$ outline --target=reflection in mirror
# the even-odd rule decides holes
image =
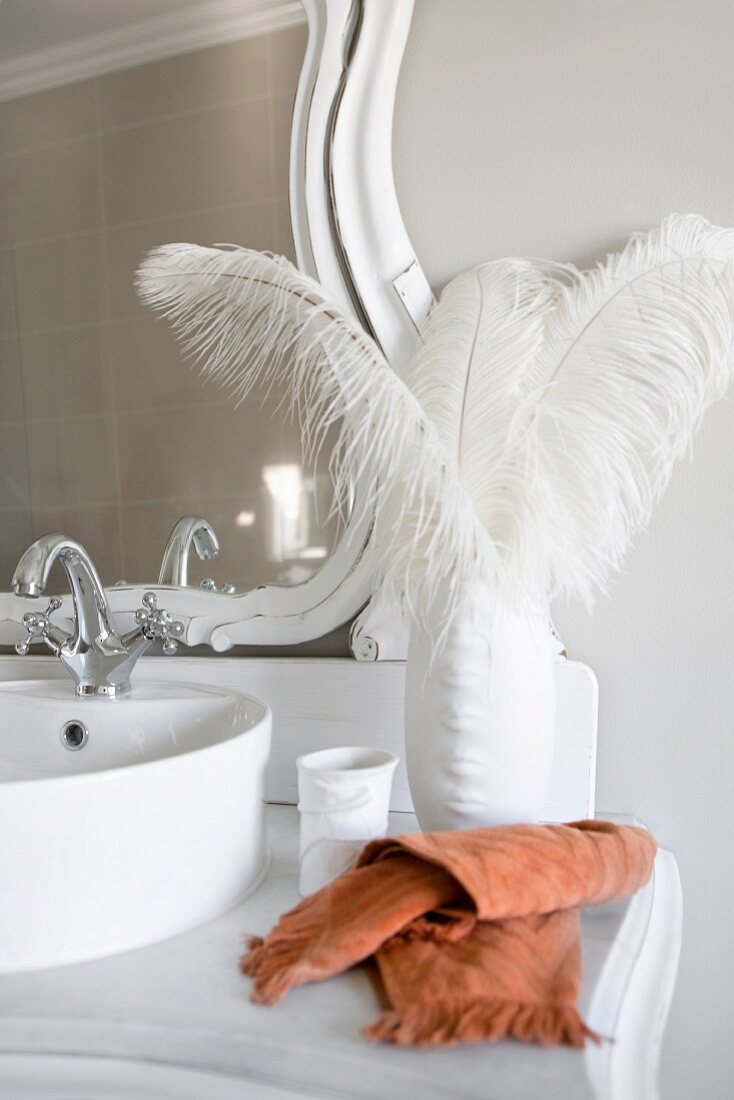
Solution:
[[[219,542],[211,525],[203,517],[184,516],[176,522],[168,538],[158,579],[158,584],[185,587],[188,583],[188,562],[191,551],[195,550],[199,560],[211,560],[219,555]]]
[[[175,524],[184,516],[206,519],[220,544],[217,557],[187,553],[183,576],[188,584],[248,589],[264,583],[298,584],[317,572],[338,537],[336,521],[330,519],[331,488],[326,464],[303,468],[299,432],[277,408],[277,393],[234,407],[223,390],[202,381],[196,368],[186,364],[168,325],[143,308],[133,289],[133,273],[144,255],[157,245],[184,240],[206,245],[229,241],[294,256],[288,208],[288,161],[292,105],[305,47],[304,24],[22,94],[9,93],[0,106],[0,574],[0,589],[7,589],[14,566],[30,541],[50,531],[62,531],[87,546],[105,585],[119,581],[150,583],[175,564],[165,550]],[[74,2],[63,6],[70,23],[65,29],[61,8],[47,0],[4,0],[0,6],[0,64],[108,27],[80,24]],[[177,4],[152,0],[145,15],[167,14]],[[100,6],[100,21],[126,9],[123,3]],[[54,20],[41,19],[43,6],[54,6]],[[49,583],[63,591],[67,588],[60,573]]]

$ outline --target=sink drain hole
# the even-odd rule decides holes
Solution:
[[[65,748],[71,751],[77,751],[82,748],[87,742],[89,734],[85,725],[78,720],[72,720],[64,724],[60,732],[61,741]]]

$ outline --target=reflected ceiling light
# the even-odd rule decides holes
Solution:
[[[304,487],[301,467],[297,464],[282,464],[262,467],[263,479],[268,490],[283,512],[284,519],[297,520],[301,511]]]
[[[262,467],[262,475],[269,497],[265,520],[266,554],[270,561],[284,561],[298,557],[301,551],[308,546],[311,540],[310,531],[310,504],[312,496],[306,489],[301,466],[295,463],[276,464]]]
[[[235,522],[236,526],[245,528],[253,526],[255,522],[255,512],[243,510],[239,512],[235,518]]]
[[[299,556],[300,559],[315,560],[327,558],[328,551],[326,547],[320,546],[309,546],[300,551]]]

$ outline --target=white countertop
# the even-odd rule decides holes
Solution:
[[[398,1097],[402,1100],[542,1100],[579,1100],[600,1095],[628,1100],[647,1100],[663,1020],[675,977],[680,901],[676,865],[669,853],[659,852],[654,879],[629,903],[585,911],[583,918],[584,977],[580,1008],[590,1026],[615,1037],[616,1042],[582,1052],[561,1048],[546,1050],[513,1042],[443,1051],[415,1051],[365,1043],[358,1030],[380,1012],[368,979],[360,969],[321,984],[294,990],[279,1005],[268,1008],[249,1003],[249,981],[237,971],[243,933],[264,934],[297,900],[297,812],[292,805],[267,808],[272,867],[261,889],[229,913],[183,935],[127,954],[53,970],[4,976],[0,980],[0,1054],[88,1055],[108,1059],[128,1059],[154,1064],[213,1071],[228,1079],[247,1080],[242,1097],[258,1096],[256,1081],[285,1091],[280,1093],[368,1100]],[[416,831],[414,817],[396,813],[391,820],[392,833]]]

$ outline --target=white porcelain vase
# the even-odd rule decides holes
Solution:
[[[406,693],[406,759],[412,798],[420,826],[425,831],[452,830],[539,820],[551,774],[555,724],[555,678],[547,615],[498,611],[490,600],[478,597],[469,613],[452,620],[444,645],[434,654],[431,629],[412,631],[407,662]]]

